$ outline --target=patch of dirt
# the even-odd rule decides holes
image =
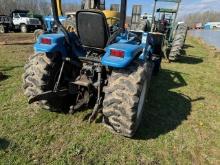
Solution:
[[[22,44],[20,45],[25,44],[33,44],[34,42],[34,35],[31,33],[25,33],[27,34],[21,33],[8,33],[4,34],[0,34],[0,45],[15,45],[17,44],[19,45]]]

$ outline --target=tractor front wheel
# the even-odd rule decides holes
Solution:
[[[177,27],[173,42],[172,43],[172,48],[171,48],[169,56],[169,60],[174,61],[178,59],[178,58],[181,54],[181,50],[182,50],[186,39],[187,31],[187,25],[185,24],[181,24]]]
[[[135,61],[128,69],[124,70],[114,70],[109,80],[108,85],[104,89],[105,94],[105,98],[103,102],[103,109],[104,121],[107,126],[113,131],[121,135],[128,137],[133,137],[137,130],[140,124],[145,106],[145,102],[147,101],[147,97],[153,68],[153,64],[149,62],[145,63],[139,61]]]
[[[45,33],[45,31],[41,29],[36,29],[34,32],[34,38],[36,42],[38,38],[38,37],[44,33]]]

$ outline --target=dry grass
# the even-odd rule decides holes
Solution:
[[[184,56],[181,60],[176,63],[167,64],[163,63],[163,68],[160,74],[153,79],[150,94],[150,100],[146,108],[143,121],[140,129],[135,139],[129,139],[119,136],[113,135],[99,123],[89,125],[83,119],[89,111],[80,112],[72,116],[63,114],[52,113],[34,108],[28,105],[21,88],[21,76],[23,72],[23,66],[27,58],[32,52],[32,45],[0,45],[0,69],[6,76],[0,84],[0,164],[214,164],[220,164],[220,77],[220,63],[219,59],[211,57],[205,47],[192,38],[188,38],[185,52],[188,56]]]

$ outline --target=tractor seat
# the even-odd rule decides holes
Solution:
[[[104,49],[106,46],[110,37],[109,27],[108,26],[106,18],[103,12],[95,10],[81,10],[76,13],[76,20],[77,32],[81,42],[84,47],[89,49],[100,50],[104,50]]]

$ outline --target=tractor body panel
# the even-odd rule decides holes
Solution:
[[[49,53],[60,52],[64,58],[65,57],[66,57],[68,53],[67,54],[67,49],[65,47],[65,38],[63,33],[56,33],[54,34],[44,34],[40,35],[35,45],[34,44],[34,48],[35,52],[45,52]],[[46,39],[48,43],[43,43],[42,40],[45,39]]]
[[[127,40],[123,37],[119,36],[117,40],[118,42],[108,46],[105,50],[106,52],[102,58],[101,62],[104,66],[108,66],[116,68],[124,68],[128,66],[138,55],[140,60],[145,60],[147,56],[146,53],[145,49],[149,51],[148,49],[149,45],[147,42],[147,33],[143,33],[142,38],[142,42],[139,46],[136,41],[128,40]],[[66,45],[65,38],[64,34],[60,32],[61,33],[44,34],[40,35],[34,47],[35,52],[45,52],[50,53],[59,52],[62,54],[62,58],[66,58],[68,56],[74,56],[74,54],[72,51],[69,55]],[[111,50],[117,50],[125,52],[123,58],[112,56],[111,55]],[[45,39],[49,41],[49,43],[44,43],[41,41]],[[69,33],[70,35],[71,37],[71,33]]]
[[[111,45],[106,48],[106,52],[101,61],[103,65],[112,67],[117,68],[126,68],[134,59],[136,57],[142,53],[143,49],[144,48],[140,45],[135,45],[123,43],[116,43]],[[112,50],[116,51],[120,51],[124,52],[124,53],[123,57],[117,57],[112,55]]]
[[[151,45],[150,46],[147,42],[147,44],[143,44],[141,45],[143,49],[143,51],[139,57],[139,59],[146,61],[148,59],[149,59],[153,51]]]

